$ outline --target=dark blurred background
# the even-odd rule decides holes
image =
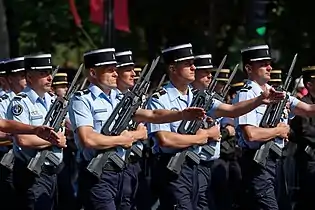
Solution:
[[[301,67],[315,64],[315,32],[313,10],[313,2],[309,0],[200,0],[193,1],[183,0],[40,0],[0,0],[0,55],[2,59],[30,54],[39,52],[52,53],[55,65],[59,65],[71,73],[71,69],[76,69],[82,61],[83,53],[88,50],[105,47],[115,47],[116,51],[132,49],[137,66],[142,66],[157,55],[163,47],[189,42],[193,44],[195,54],[204,53],[212,53],[214,63],[218,65],[224,54],[228,54],[227,67],[231,67],[240,61],[240,49],[249,45],[264,43],[269,44],[274,58],[274,68],[281,68],[286,72],[295,53],[299,53],[298,61],[293,74],[299,76]],[[157,70],[154,74],[160,74]]]

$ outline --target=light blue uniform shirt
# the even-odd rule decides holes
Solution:
[[[13,98],[7,110],[7,115],[8,119],[18,121],[23,123],[37,126],[39,125],[43,125],[46,115],[48,111],[54,100],[54,98],[47,93],[45,93],[44,98],[40,98],[36,92],[32,89],[30,87],[26,87],[23,91]],[[14,155],[24,161],[29,161],[28,159],[35,156],[38,150],[30,148],[22,148],[17,145],[15,140],[13,143]],[[58,158],[62,161],[63,156],[62,155],[62,149],[54,149],[53,151]]]
[[[11,100],[12,100],[15,95],[16,94],[12,91],[9,92],[4,94],[5,95],[0,96],[0,118],[3,119],[7,119],[7,109],[9,105]],[[1,148],[0,146],[0,151],[5,152],[9,151],[9,148],[6,146],[2,146]]]
[[[172,83],[167,83],[163,88],[164,94],[161,94],[158,98],[152,97],[148,104],[148,109],[154,110],[157,109],[178,110],[182,110],[190,106],[193,98],[193,94],[191,89],[189,86],[187,95],[183,95],[174,87]],[[153,153],[160,153],[158,152],[174,154],[180,151],[180,149],[162,147],[158,145],[158,140],[154,138],[154,133],[159,131],[163,131],[176,132],[181,122],[182,121],[178,121],[170,123],[158,124],[148,123],[148,130],[149,136],[153,138],[154,142]],[[215,155],[211,157],[207,157],[207,154],[202,151],[200,146],[194,146],[190,149],[194,150],[196,153],[200,155],[201,159],[206,160],[210,160],[215,158],[219,155],[220,151],[220,145],[213,141],[208,144],[214,146],[216,150]],[[213,106],[208,110],[207,115],[212,116],[216,109],[221,103],[220,101],[214,100]]]
[[[9,91],[9,92],[1,96],[0,109],[0,118],[3,119],[7,119],[7,110],[9,105],[11,101],[15,96],[16,95],[13,91]]]
[[[5,92],[1,87],[0,89],[0,96],[1,96],[5,94],[6,94],[6,90]]]
[[[72,127],[74,132],[74,136],[76,144],[80,151],[86,161],[90,161],[96,154],[96,150],[92,149],[84,148],[80,141],[79,137],[77,133],[77,128],[84,126],[88,126],[92,127],[95,132],[100,133],[102,128],[109,117],[120,100],[120,97],[116,90],[111,90],[110,95],[106,95],[100,88],[93,84],[91,84],[86,91],[80,91],[73,96],[70,102],[69,114]],[[125,157],[125,150],[120,147],[116,147],[117,153],[123,160]]]
[[[220,122],[220,126],[223,128],[227,126],[227,125],[234,126],[234,119],[232,118],[227,117],[223,117]]]
[[[260,123],[268,105],[260,105],[255,109],[250,112],[235,119],[235,125],[238,143],[239,146],[250,149],[257,149],[261,146],[262,142],[254,141],[249,142],[245,140],[239,125],[250,125],[258,127],[260,126]],[[239,92],[233,101],[235,103],[242,101],[248,100],[256,97],[260,95],[263,91],[259,85],[255,82],[248,80],[245,87]],[[294,97],[290,96],[289,99],[290,109],[290,113],[294,113],[292,111],[299,102],[299,100]],[[288,109],[285,109],[280,122],[288,123],[288,119],[293,116],[288,116]],[[277,138],[276,137],[275,144],[281,148],[285,147],[283,139]],[[266,88],[271,88],[268,84]]]

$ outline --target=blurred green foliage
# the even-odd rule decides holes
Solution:
[[[200,0],[196,1],[180,0],[161,0],[157,1],[137,0],[129,0],[129,9],[131,33],[116,32],[115,45],[118,50],[132,49],[137,62],[143,63],[155,56],[163,46],[173,44],[191,42],[194,46],[195,53],[212,53],[215,64],[219,62],[225,54],[229,55],[227,64],[231,67],[241,60],[239,50],[243,47],[256,43],[269,43],[277,56],[275,66],[279,68],[287,68],[295,52],[299,53],[298,69],[304,65],[314,65],[313,57],[315,56],[315,29],[312,24],[313,18],[311,1],[305,0],[272,0],[268,9],[268,18],[267,31],[265,39],[248,40],[246,28],[246,13],[249,0]],[[69,7],[68,0],[5,0],[7,18],[10,41],[11,57],[38,52],[52,52],[55,63],[61,65],[71,65],[78,66],[82,58],[83,52],[92,49],[83,33],[75,25]],[[102,47],[102,28],[90,22],[89,17],[89,0],[76,0],[77,9],[81,17],[83,26],[98,47]]]

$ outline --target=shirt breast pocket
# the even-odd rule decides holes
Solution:
[[[107,118],[107,114],[106,110],[95,110],[94,115],[93,124],[94,122],[94,129],[99,132],[101,130],[105,123],[105,121]]]
[[[34,125],[41,125],[45,122],[44,121],[43,115],[31,115],[30,118],[31,124]]]
[[[266,108],[264,107],[258,107],[257,106],[256,111],[257,125],[259,125],[261,121],[266,110]]]
[[[182,121],[175,121],[177,122],[172,122],[171,125],[171,130],[175,132],[177,132],[177,130],[181,122]]]

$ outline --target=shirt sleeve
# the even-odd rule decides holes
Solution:
[[[86,101],[81,97],[73,97],[70,104],[69,112],[69,116],[70,120],[73,130],[75,130],[80,127],[83,126],[89,126],[93,127],[94,123],[93,122],[93,117],[87,101]]]
[[[290,118],[295,116],[293,115],[292,114],[295,108],[300,101],[300,100],[293,96],[289,96],[290,110]]]
[[[5,108],[5,107],[3,103],[5,102],[0,102],[0,118],[2,119],[6,119],[7,115],[6,117],[7,111]]]
[[[213,103],[209,110],[207,112],[207,116],[211,117],[215,119],[216,118],[215,113],[215,112],[217,109],[217,108],[223,103],[216,99],[213,99]]]
[[[243,115],[236,118],[235,119],[235,124],[238,125],[248,125],[259,126],[257,125],[256,112],[257,107],[256,109],[253,110]],[[248,92],[239,92],[238,98],[239,99],[234,101],[233,100],[234,104],[238,102],[245,101],[254,98],[254,96],[252,92],[246,91]]]
[[[161,131],[171,131],[170,123],[157,124],[149,123],[147,125],[148,130],[148,134],[150,135],[156,132]],[[165,109],[165,108],[161,102],[159,100],[152,98],[149,102],[147,106],[148,109],[151,110],[161,109]]]

